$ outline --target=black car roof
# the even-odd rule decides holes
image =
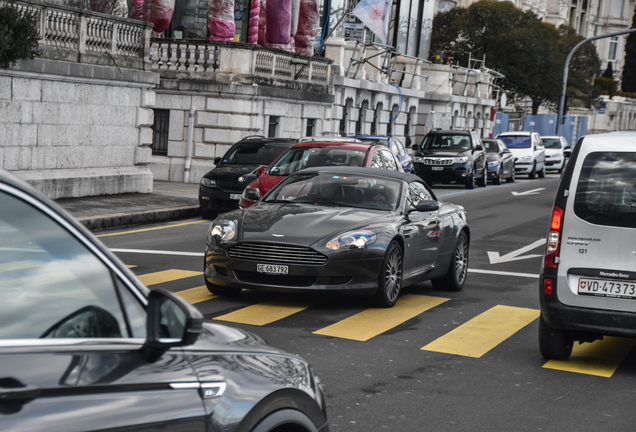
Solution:
[[[423,183],[422,179],[416,175],[409,173],[362,167],[338,166],[330,166],[326,167],[315,167],[303,169],[291,175],[319,172],[317,173],[336,173],[341,175],[346,174],[368,175],[401,180],[408,182],[418,181]]]

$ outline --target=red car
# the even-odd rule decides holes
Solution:
[[[247,208],[254,204],[256,200],[263,196],[277,184],[291,174],[301,169],[320,166],[358,166],[404,172],[401,164],[393,153],[385,146],[360,142],[320,142],[313,141],[300,143],[288,149],[266,168],[262,168],[256,173],[260,176],[247,186],[239,202],[239,208]]]

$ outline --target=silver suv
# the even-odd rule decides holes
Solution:
[[[555,201],[547,239],[547,245],[540,285],[541,316],[539,326],[539,342],[541,354],[546,358],[564,360],[570,356],[574,342],[592,342],[607,336],[636,337],[636,132],[615,132],[588,136],[580,139],[562,177]]]

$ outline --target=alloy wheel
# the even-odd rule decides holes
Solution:
[[[390,302],[394,302],[397,298],[399,294],[401,284],[402,272],[402,255],[400,249],[396,247],[391,252],[387,261],[387,264],[385,272],[385,285],[386,297]]]
[[[459,238],[459,242],[456,247],[455,256],[455,271],[456,279],[459,284],[463,284],[466,278],[468,265],[468,246],[466,238],[463,236]]]

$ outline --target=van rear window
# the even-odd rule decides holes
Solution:
[[[636,228],[636,153],[630,152],[595,152],[590,154],[585,158],[576,191],[574,206],[574,212],[580,218],[592,224],[631,228]]]

